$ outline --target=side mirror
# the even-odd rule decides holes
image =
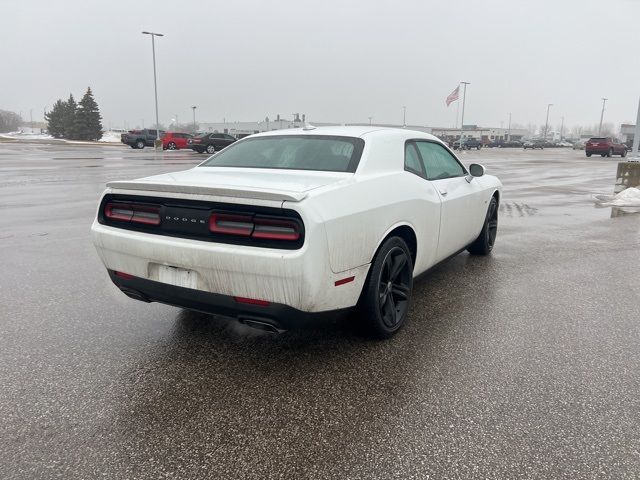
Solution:
[[[472,177],[482,177],[485,173],[485,167],[479,164],[471,164],[469,167],[469,172]]]

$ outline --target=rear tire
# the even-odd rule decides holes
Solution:
[[[626,149],[625,149],[623,150],[622,150],[621,154],[621,158],[627,157],[626,156]]]
[[[613,148],[610,148],[607,153],[606,156],[610,158],[611,156],[612,158],[613,152]]]
[[[177,149],[177,145],[173,142],[169,142],[167,146],[167,149],[170,150],[175,150]]]
[[[215,149],[214,145],[207,145],[206,150],[207,153],[210,154],[214,154],[216,150]]]
[[[144,149],[145,145],[145,142],[142,140],[138,140],[136,143],[136,148],[139,149]]]
[[[498,224],[498,203],[495,197],[492,197],[486,215],[482,230],[477,238],[467,249],[472,255],[487,255],[492,251],[497,234]]]
[[[591,157],[593,155],[590,153],[586,153],[587,158],[588,157]]]
[[[396,334],[406,322],[410,304],[413,281],[413,261],[408,247],[402,238],[394,236],[386,240],[381,246],[372,263],[371,268],[363,289],[359,311],[360,316],[369,335],[379,339],[387,339]]]

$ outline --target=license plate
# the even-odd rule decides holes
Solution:
[[[186,288],[197,289],[197,273],[191,270],[175,267],[163,265],[158,265],[158,279],[160,282]]]

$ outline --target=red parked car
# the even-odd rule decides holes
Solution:
[[[192,138],[192,135],[186,133],[174,132],[167,132],[162,138],[163,145],[163,149],[168,150],[174,150],[188,148],[187,143],[188,139]]]
[[[613,155],[619,155],[625,158],[627,150],[625,145],[610,137],[592,137],[585,143],[585,152],[587,157],[591,157],[594,154],[599,154],[603,157],[610,157]]]

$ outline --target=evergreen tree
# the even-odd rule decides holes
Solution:
[[[77,105],[74,98],[72,94],[70,94],[69,99],[65,102],[65,107],[63,117],[63,138],[70,139],[77,139],[75,131],[75,118],[77,109]]]
[[[66,112],[66,103],[59,99],[53,106],[53,107],[49,112],[45,114],[45,118],[48,123],[48,128],[49,134],[56,138],[60,138],[64,137],[64,116]]]
[[[88,89],[79,103],[76,111],[74,123],[74,133],[77,139],[82,140],[98,140],[102,137],[102,133],[101,117],[97,103],[94,98],[89,86]]]

